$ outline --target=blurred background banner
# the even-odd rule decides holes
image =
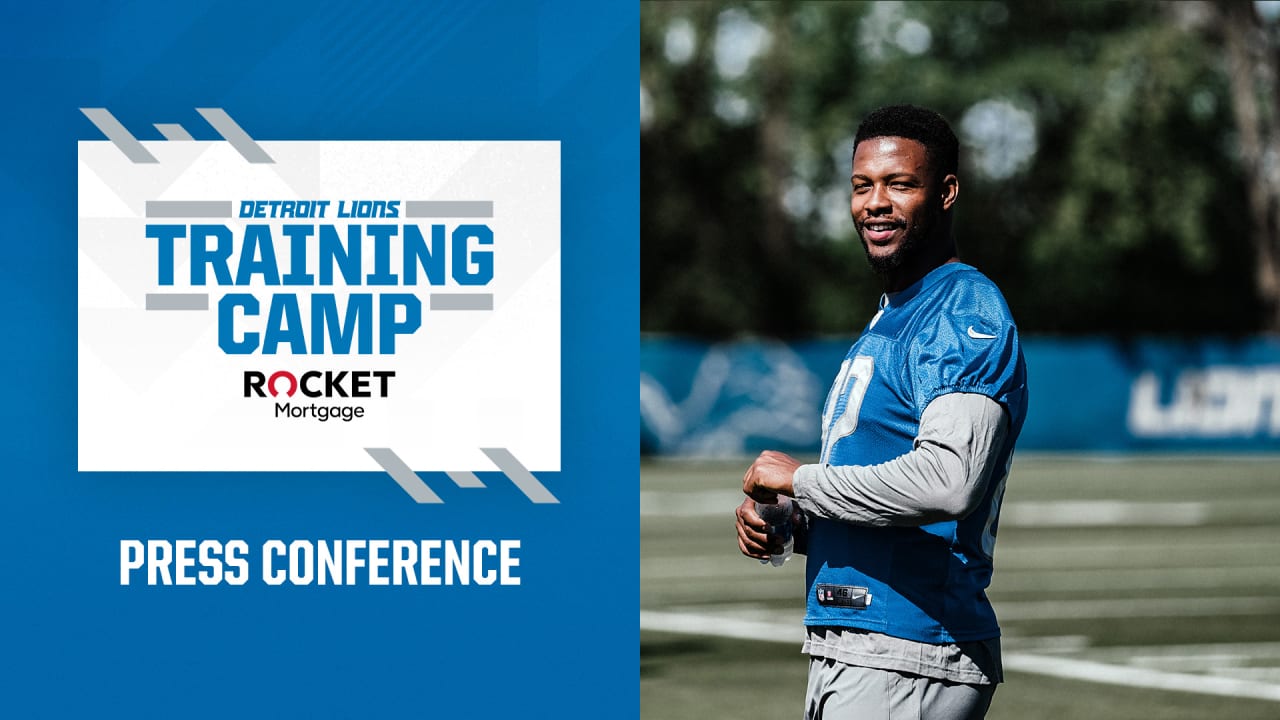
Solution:
[[[1280,451],[1280,339],[1261,337],[1238,340],[1115,340],[1100,338],[1039,338],[1024,342],[1032,393],[1030,412],[1018,446],[1021,451]],[[649,338],[641,343],[641,447],[648,453],[696,458],[739,457],[769,448],[812,455],[819,443],[819,412],[829,384],[847,351],[848,342],[833,340],[789,343],[759,340],[721,343]]]

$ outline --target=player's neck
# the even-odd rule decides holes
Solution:
[[[954,240],[947,239],[941,242],[929,243],[930,251],[923,251],[909,258],[900,266],[884,273],[885,293],[896,293],[908,288],[933,270],[942,265],[959,261]]]

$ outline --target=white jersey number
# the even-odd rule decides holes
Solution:
[[[840,439],[853,434],[857,427],[858,418],[863,400],[874,371],[874,361],[872,357],[859,355],[852,359],[845,358],[835,382],[830,391],[823,414],[823,447],[821,462],[827,463],[834,444]]]

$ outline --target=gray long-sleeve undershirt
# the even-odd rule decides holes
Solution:
[[[802,465],[793,475],[795,498],[803,510],[819,517],[867,526],[915,526],[960,519],[973,512],[983,495],[993,471],[994,460],[1009,430],[1005,411],[996,401],[984,395],[969,393],[948,393],[930,402],[923,412],[912,450],[888,462],[871,466]]]

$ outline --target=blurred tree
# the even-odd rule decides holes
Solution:
[[[1187,21],[1185,11],[1155,3],[980,2],[782,3],[702,2],[641,4],[642,330],[722,337],[745,333],[791,336],[856,332],[872,314],[880,284],[867,267],[847,210],[852,135],[861,116],[878,105],[906,101],[935,108],[948,117],[962,139],[962,186],[957,231],[961,254],[1001,284],[1024,330],[1071,333],[1245,333],[1276,325],[1258,275],[1257,210],[1250,210],[1265,143],[1276,144],[1274,94],[1258,93],[1268,125],[1259,125],[1257,145],[1236,124],[1229,34]],[[1273,29],[1251,12],[1252,37]]]
[[[1256,262],[1255,273],[1258,298],[1262,308],[1264,329],[1280,334],[1280,126],[1280,81],[1278,77],[1276,28],[1264,24],[1255,4],[1218,0],[1214,8],[1217,12],[1206,12],[1210,26],[1220,36],[1227,55],[1232,101],[1240,138],[1241,159],[1248,184],[1248,196],[1251,213],[1251,237]],[[1188,16],[1183,8],[1182,17]]]

